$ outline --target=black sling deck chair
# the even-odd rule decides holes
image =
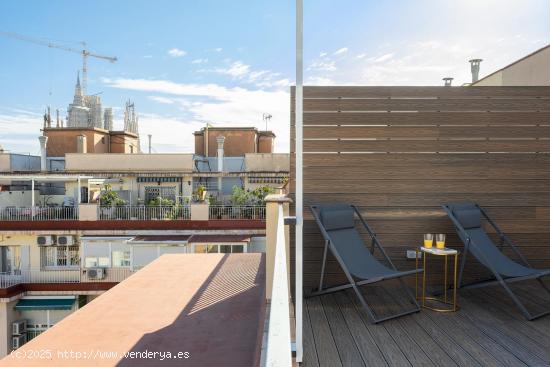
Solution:
[[[421,269],[399,272],[395,267],[380,244],[375,234],[365,221],[354,205],[340,204],[326,204],[322,205],[314,205],[310,207],[314,217],[325,240],[323,260],[318,290],[313,292],[308,296],[315,296],[339,291],[350,288],[354,290],[359,300],[374,324],[420,311],[420,307],[416,300],[401,278],[408,275],[419,273]],[[360,286],[398,278],[401,285],[412,302],[414,309],[379,318],[369,306],[359,288]],[[323,283],[327,254],[329,248],[347,277],[349,283],[328,288],[323,288]],[[355,228],[354,219],[356,214],[371,237],[372,242],[370,251],[366,246]],[[389,264],[389,267],[378,261],[374,256],[375,245],[380,251]]]
[[[491,285],[500,284],[523,314],[528,321],[550,314],[550,310],[533,315],[528,311],[524,305],[509,287],[507,283],[536,279],[549,294],[550,290],[540,278],[550,274],[550,269],[536,269],[532,267],[518,249],[479,205],[472,203],[455,203],[442,206],[452,221],[459,236],[465,245],[460,268],[458,282],[458,286],[465,289],[478,288]],[[466,259],[468,253],[472,254],[478,261],[492,272],[493,277],[483,280],[463,285],[462,280]],[[500,238],[500,243],[498,248],[493,242],[482,227],[482,218],[485,218],[494,229]],[[505,244],[509,246],[519,258],[524,265],[513,260],[501,252],[500,248]]]

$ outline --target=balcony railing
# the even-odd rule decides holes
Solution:
[[[213,205],[209,207],[209,219],[214,220],[245,220],[249,219],[256,220],[265,220],[266,211],[264,206],[245,206],[223,205]]]
[[[34,220],[38,221],[51,220],[78,220],[78,208],[65,206],[61,207],[44,207],[36,206],[34,207],[0,207],[0,220],[17,221],[30,221]]]
[[[285,203],[277,203],[277,218],[270,218],[268,222],[270,226],[268,235],[268,245],[275,247],[268,249],[268,260],[271,254],[274,255],[273,263],[267,266],[267,278],[268,283],[267,292],[271,291],[269,313],[267,324],[267,334],[265,340],[262,362],[262,366],[281,367],[288,367],[292,366],[292,356],[291,323],[289,319],[291,314],[290,309],[290,302],[289,271],[288,260],[290,255],[287,251],[287,237],[285,232],[284,207]]]
[[[186,205],[180,206],[114,206],[112,207],[98,206],[98,216],[99,220],[189,220],[191,216],[190,213],[190,207]]]
[[[121,282],[136,271],[125,267],[110,267],[104,268],[100,275],[92,274],[91,269],[82,269],[78,268],[72,269],[40,269],[20,270],[8,273],[0,273],[0,288],[7,288],[18,284],[45,283],[51,284],[72,283],[107,282]]]

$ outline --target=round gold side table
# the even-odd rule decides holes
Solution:
[[[418,294],[418,290],[419,286],[418,281],[418,272],[416,276],[416,298],[421,302],[421,307],[438,312],[453,312],[457,311],[459,307],[457,303],[457,277],[458,251],[453,249],[447,248],[440,249],[435,247],[430,248],[420,247],[420,249],[416,250],[416,268],[418,269],[418,250],[422,254],[423,265],[422,282],[422,291],[419,299]],[[443,256],[445,265],[444,274],[444,286],[443,297],[427,296],[426,295],[427,261],[428,255],[437,256]],[[452,303],[448,294],[448,256],[454,256],[453,288],[452,291]],[[443,307],[437,307],[432,303],[439,303]],[[431,301],[429,305],[427,301]]]

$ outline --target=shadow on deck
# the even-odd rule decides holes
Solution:
[[[304,300],[304,358],[302,366],[436,366],[550,366],[550,316],[533,321],[526,321],[500,288],[492,287],[460,293],[459,302],[461,309],[455,313],[440,313],[427,310],[377,325],[371,325],[352,291],[336,293]],[[365,287],[365,294],[374,305],[374,310],[381,313],[395,311],[397,307],[408,307],[395,300],[404,300],[395,293],[399,289],[394,283],[384,286]],[[518,292],[529,307],[535,311],[550,307],[550,296],[541,292],[541,287],[526,281],[523,288],[517,284],[513,289]]]

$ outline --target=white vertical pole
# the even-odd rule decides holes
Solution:
[[[81,202],[81,180],[80,175],[77,179],[77,201],[76,205],[78,208],[78,206]]]
[[[35,183],[34,179],[35,178],[31,179],[31,213],[32,219],[30,220],[34,220],[35,212],[35,192],[34,194],[35,187]]]
[[[295,132],[296,136],[295,143],[296,181],[296,231],[295,248],[296,252],[295,256],[296,260],[295,269],[296,276],[295,283],[295,300],[296,336],[296,362],[302,362],[303,354],[303,338],[302,334],[303,324],[303,0],[296,0],[296,79],[295,102]]]

